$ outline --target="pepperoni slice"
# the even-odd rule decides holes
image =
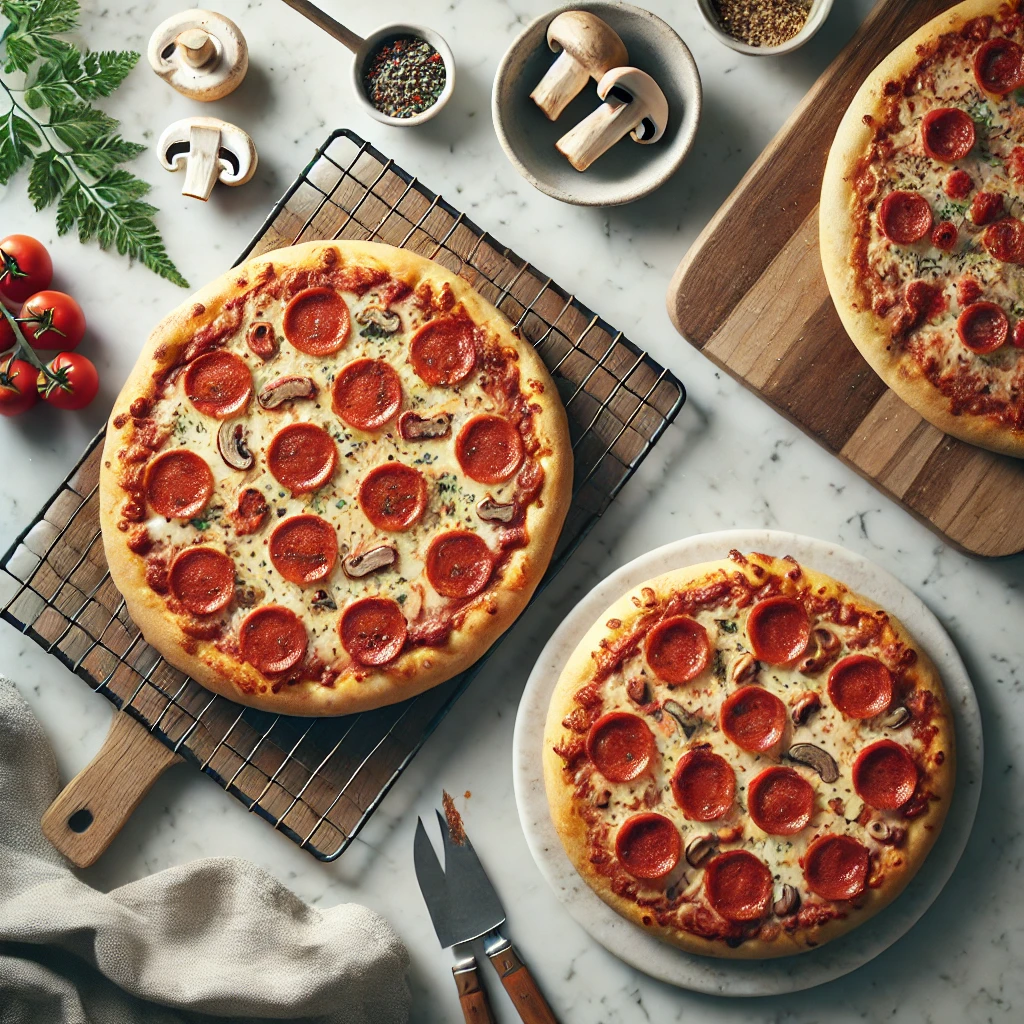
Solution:
[[[808,849],[804,859],[804,878],[809,890],[827,900],[851,900],[864,891],[869,870],[869,853],[866,847],[851,836],[828,833],[816,839]]]
[[[352,658],[366,666],[382,666],[394,660],[400,653],[406,641],[408,629],[406,620],[399,604],[390,598],[378,597],[368,597],[350,604],[342,614],[339,624],[339,630],[343,646]]]
[[[327,356],[340,350],[346,343],[350,332],[351,322],[348,306],[342,296],[330,288],[318,287],[300,291],[287,305],[283,320],[283,328],[286,339],[299,351],[314,356]]]
[[[587,755],[604,777],[613,782],[626,782],[638,777],[648,768],[654,749],[654,737],[646,723],[636,715],[626,712],[612,712],[601,717],[590,728],[586,742]]]
[[[171,592],[188,611],[198,615],[210,615],[226,607],[234,596],[235,570],[233,560],[222,551],[209,547],[198,546],[185,549],[176,556],[170,567],[169,581]]]
[[[985,191],[979,191],[972,200],[969,213],[972,223],[979,227],[991,223],[1003,214],[1004,202],[1002,194]]]
[[[498,416],[482,414],[471,418],[462,428],[456,440],[456,454],[461,467],[467,475],[478,482],[494,484],[510,479],[521,466],[524,456],[524,449],[521,435],[509,421]]]
[[[725,919],[736,922],[746,922],[760,920],[767,912],[773,896],[773,881],[771,872],[765,863],[753,854],[743,850],[731,850],[715,856],[706,866],[704,883],[706,896],[713,909]]]
[[[628,818],[619,828],[615,841],[616,856],[624,869],[638,879],[656,879],[664,877],[676,867],[680,858],[682,845],[680,833],[672,821],[663,815],[652,813],[643,813]]]
[[[1024,51],[1018,43],[1006,38],[997,38],[984,42],[977,52],[974,61],[974,72],[977,83],[983,90],[1000,95],[1005,95],[1024,85]]]
[[[756,659],[772,665],[786,665],[797,659],[805,650],[809,641],[811,629],[808,615],[802,604],[794,598],[779,596],[759,602],[750,612],[747,623],[747,632]]]
[[[301,585],[309,584],[326,578],[333,570],[337,559],[338,543],[335,528],[328,522],[316,515],[302,514],[283,520],[272,532],[269,542],[269,556],[273,565],[286,580]]]
[[[904,245],[911,244],[923,238],[929,233],[932,223],[932,213],[927,201],[917,192],[897,190],[889,193],[882,202],[879,215],[881,228],[886,237],[898,244]]]
[[[962,311],[957,321],[957,330],[960,338],[964,345],[977,354],[986,354],[996,350],[1006,342],[1009,334],[1009,319],[1000,306],[991,302],[983,301],[973,303]]]
[[[973,187],[973,181],[968,173],[960,168],[951,172],[946,179],[944,186],[944,191],[948,197],[959,200],[965,198],[969,194]]]
[[[493,570],[494,558],[485,541],[476,534],[468,531],[452,531],[436,537],[429,547],[426,558],[426,573],[433,589],[442,597],[461,598],[474,596],[487,586]]]
[[[888,708],[892,700],[893,690],[893,680],[890,670],[876,658],[860,654],[854,654],[839,661],[831,670],[828,681],[828,691],[831,702],[846,717],[856,719],[868,719],[880,714]]]
[[[1024,320],[1018,320],[1013,329],[1012,336],[1012,342],[1014,346],[1019,349],[1024,349]]]
[[[401,407],[402,399],[401,381],[395,370],[384,360],[365,358],[350,362],[340,371],[334,383],[332,393],[334,410],[346,424],[363,431],[376,430],[395,416]]]
[[[748,810],[755,824],[766,833],[773,835],[792,835],[802,830],[810,821],[814,807],[814,790],[810,783],[792,768],[775,766],[764,770],[749,784],[747,797]]]
[[[399,463],[386,463],[370,471],[361,483],[358,498],[361,509],[373,525],[379,529],[394,532],[406,530],[421,518],[426,508],[428,495],[427,482],[421,473],[412,467]]]
[[[661,621],[648,635],[645,645],[646,660],[657,677],[670,684],[684,684],[694,679],[704,671],[710,661],[710,646],[705,629],[701,624],[686,616],[676,616]]]
[[[279,605],[268,605],[255,610],[242,622],[239,633],[239,646],[242,659],[265,675],[279,675],[295,667],[305,655],[307,644],[306,631],[301,619],[292,611]]]
[[[410,341],[409,357],[416,374],[428,384],[435,386],[454,386],[466,379],[474,369],[477,359],[475,328],[471,321],[464,317],[443,317],[429,322],[419,329]]]
[[[274,436],[267,450],[267,464],[270,471],[280,484],[290,490],[293,495],[313,492],[327,482],[334,473],[337,462],[337,449],[334,441],[324,429],[313,424],[297,423],[285,427]]]
[[[1024,264],[1024,223],[1015,218],[1006,217],[986,227],[982,240],[984,247],[995,258],[1003,262],[1014,264]]]
[[[213,492],[214,480],[210,467],[200,455],[185,449],[175,449],[159,455],[150,465],[146,475],[147,502],[152,510],[168,519],[177,518],[188,519],[194,517],[205,507]]]
[[[244,410],[252,397],[253,387],[250,370],[243,360],[238,356],[226,351],[214,351],[201,356],[191,362],[184,375],[184,389],[187,396],[199,413],[219,419],[226,419]]]
[[[952,162],[965,158],[975,144],[975,126],[973,120],[964,110],[949,107],[936,109],[928,112],[922,121],[922,138],[923,146],[927,154],[935,159],[946,162]]]
[[[933,245],[937,248],[943,251],[952,251],[956,246],[958,239],[958,231],[955,225],[949,221],[942,221],[937,224],[932,232],[931,239]]]
[[[785,706],[780,699],[760,686],[748,685],[736,691],[723,703],[720,715],[720,725],[726,736],[742,749],[756,753],[767,751],[777,744],[782,737],[785,730],[787,715]]]
[[[907,803],[915,791],[918,780],[918,771],[911,755],[905,747],[888,739],[875,742],[861,751],[854,764],[852,775],[854,787],[859,796],[869,805],[879,810],[895,810]]]
[[[686,752],[680,759],[671,780],[672,791],[676,802],[688,820],[709,821],[723,817],[732,807],[735,795],[736,783],[734,770],[723,757],[703,747],[699,747]]]

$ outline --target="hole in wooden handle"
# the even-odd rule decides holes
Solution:
[[[94,819],[91,811],[87,808],[82,808],[70,815],[67,821],[68,827],[74,832],[78,834],[84,833],[92,824]]]

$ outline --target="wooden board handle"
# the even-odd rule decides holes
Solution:
[[[61,792],[43,815],[41,823],[43,833],[55,848],[80,869],[92,865],[106,849],[151,787],[165,770],[182,759],[166,747],[126,712],[118,712],[114,717],[104,743],[94,758]]]
[[[526,966],[519,958],[512,947],[508,945],[505,949],[489,954],[489,958],[500,976],[502,983],[512,1000],[524,1024],[558,1024],[557,1019],[544,998]]]
[[[464,962],[453,967],[453,974],[459,993],[460,1003],[466,1024],[496,1024],[494,1019],[486,992],[481,984],[475,959],[471,959],[468,964]]]

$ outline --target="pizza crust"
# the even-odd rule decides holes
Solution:
[[[104,548],[112,580],[124,597],[128,611],[146,639],[166,660],[211,691],[245,705],[290,715],[330,716],[351,714],[402,701],[448,680],[477,661],[520,614],[547,569],[571,500],[573,461],[566,414],[548,370],[532,346],[515,335],[506,318],[464,281],[429,259],[385,244],[357,241],[317,242],[271,251],[223,274],[174,310],[153,330],[116,402],[108,424],[100,474],[100,517]],[[522,379],[540,382],[530,398],[540,409],[536,423],[546,451],[537,457],[545,473],[540,499],[527,508],[528,545],[514,551],[505,564],[502,582],[485,590],[471,605],[462,623],[443,647],[420,647],[404,653],[384,670],[361,669],[358,681],[348,670],[330,687],[306,680],[272,691],[270,681],[250,665],[220,652],[212,641],[189,638],[163,600],[147,584],[145,559],[128,549],[117,522],[126,496],[117,475],[119,450],[125,445],[132,420],[125,415],[134,398],[150,393],[153,374],[175,362],[198,330],[210,323],[270,264],[280,271],[319,265],[328,249],[354,265],[380,265],[413,287],[427,280],[437,288],[447,284],[477,325],[517,351]]]
[[[659,598],[713,574],[744,571],[736,561],[725,559],[677,569],[634,587],[604,611],[583,638],[567,662],[553,692],[546,721],[542,757],[543,773],[552,821],[571,863],[591,888],[612,909],[648,933],[687,952],[727,959],[767,959],[806,952],[856,928],[895,899],[917,872],[937,838],[948,810],[956,773],[955,744],[951,713],[939,673],[925,652],[917,647],[905,627],[890,612],[885,614],[898,637],[916,651],[918,659],[912,670],[918,687],[932,693],[938,707],[936,744],[948,754],[933,775],[939,800],[932,803],[924,820],[931,828],[908,828],[905,843],[898,848],[905,866],[883,886],[866,890],[856,911],[843,918],[835,918],[810,930],[784,931],[773,943],[749,938],[736,947],[653,921],[646,910],[633,901],[614,892],[607,877],[595,870],[590,860],[587,826],[576,810],[572,786],[567,785],[563,772],[564,762],[552,749],[571,735],[562,722],[575,709],[574,695],[594,676],[593,654],[603,641],[626,634],[642,614],[647,588]],[[882,610],[876,603],[853,593],[833,578],[800,566],[813,589],[829,596],[846,597],[865,609]],[[749,556],[771,572],[788,571],[794,564],[762,555]],[[611,630],[606,623],[616,619],[622,624]],[[715,822],[699,826],[713,831]]]
[[[890,80],[902,78],[920,62],[919,48],[928,47],[938,36],[958,31],[973,18],[995,14],[1006,0],[964,0],[925,24],[890,53],[865,80],[851,102],[841,122],[826,162],[819,209],[819,245],[824,273],[833,302],[848,335],[867,362],[894,392],[929,422],[950,435],[995,452],[1024,459],[1024,432],[1012,432],[985,416],[968,413],[954,415],[948,408],[949,400],[936,389],[912,360],[903,358],[891,347],[888,324],[871,310],[864,307],[850,259],[855,240],[851,209],[855,198],[850,173],[873,139],[871,128],[862,120],[867,113],[878,118],[882,109],[881,99],[883,86]]]

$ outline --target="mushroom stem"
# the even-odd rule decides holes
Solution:
[[[207,201],[220,174],[219,151],[221,134],[217,129],[200,125],[191,125],[189,132],[189,152],[184,185],[182,191],[183,195]]]
[[[558,140],[556,147],[568,160],[575,169],[581,172],[587,170],[595,160],[630,132],[638,122],[631,109],[631,103],[611,95],[602,105]]]
[[[568,104],[583,90],[591,76],[590,71],[568,52],[563,49],[530,96],[549,120],[556,121]]]
[[[181,49],[183,59],[193,68],[202,68],[217,58],[217,48],[211,36],[201,28],[193,28],[180,33],[175,42]]]

